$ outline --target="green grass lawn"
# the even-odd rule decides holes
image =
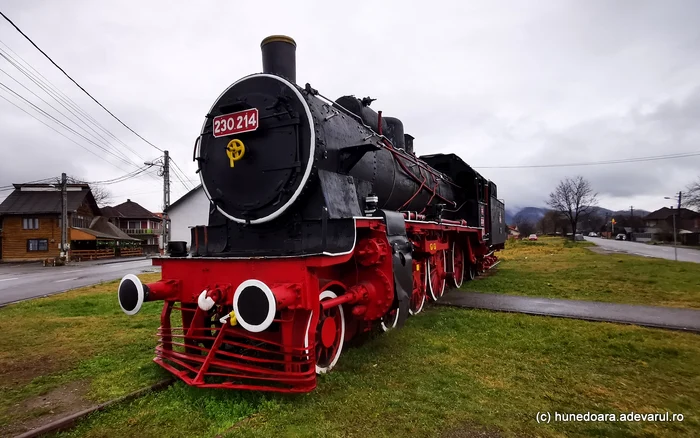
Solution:
[[[700,264],[617,254],[599,254],[587,249],[594,244],[586,242],[572,242],[559,238],[545,238],[535,241],[508,241],[505,251],[498,253],[501,263],[497,266],[495,274],[462,285],[464,290],[493,293],[636,304],[700,309]]]
[[[179,437],[356,436],[360,437],[427,436],[461,437],[474,436],[624,436],[700,436],[700,335],[602,323],[472,310],[429,307],[424,313],[409,319],[405,328],[345,349],[336,369],[319,379],[318,389],[307,395],[281,395],[191,388],[181,383],[93,415],[63,437]],[[0,389],[0,436],[8,436],[33,422],[51,415],[39,401],[70,391],[66,409],[77,399],[93,403],[120,396],[170,376],[151,361],[162,302],[146,303],[138,316],[126,317],[118,307],[115,282],[0,308]],[[539,253],[557,254],[558,263],[535,262],[543,279],[558,277],[547,270],[553,266],[575,270],[575,265],[590,266],[589,256],[624,265],[639,263],[637,283],[653,277],[657,260],[642,258],[596,255],[577,245],[543,241],[539,244],[508,248],[495,276],[471,283],[486,286],[502,277],[528,278],[527,264],[545,257]],[[536,423],[536,412],[662,413],[667,411],[686,415],[683,423]],[[672,283],[686,287],[680,295],[662,291],[663,281],[645,289],[647,295],[668,301],[670,296],[691,296],[687,270],[680,276],[686,279]],[[159,274],[142,275],[143,281],[153,281]],[[575,283],[566,276],[562,284]]]
[[[53,390],[72,382],[82,383],[66,403],[101,402],[123,395],[169,376],[158,367],[151,364],[155,342],[154,334],[159,324],[159,316],[162,303],[146,303],[139,314],[130,318],[123,314],[118,304],[116,292],[118,281],[87,287],[51,297],[32,300],[10,305],[0,309],[0,389],[3,395],[0,399],[0,437],[20,430],[16,425],[48,414],[54,407],[45,407],[39,401]],[[147,274],[140,276],[144,281],[154,281],[161,274]]]
[[[403,330],[377,337],[344,352],[337,369],[321,379],[315,393],[291,396],[215,390],[198,390],[179,383],[166,390],[95,415],[64,437],[115,437],[140,436],[186,437],[355,436],[359,437],[470,436],[479,431],[495,436],[606,436],[629,437],[650,436],[671,437],[700,435],[700,337],[692,334],[599,323],[472,310],[429,308],[425,313],[410,319]],[[683,423],[577,423],[537,424],[535,416],[538,411],[585,413],[673,412],[685,414]]]

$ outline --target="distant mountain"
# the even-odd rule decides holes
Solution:
[[[533,223],[537,223],[546,213],[550,209],[541,207],[527,207],[510,209],[506,207],[505,217],[507,225],[514,224],[516,215],[517,216],[521,217],[527,221]],[[600,216],[609,218],[620,217],[627,217],[631,214],[629,210],[621,210],[615,211],[602,207],[594,207],[595,213]],[[650,213],[645,210],[638,210],[634,209],[634,217],[642,217]]]
[[[506,208],[506,223],[511,224],[515,222],[515,217],[517,216],[522,219],[528,222],[536,223],[545,215],[548,210],[547,208],[535,207],[525,207],[514,211],[511,211]]]
[[[609,209],[601,207],[594,207],[594,211],[599,215],[603,217],[608,217],[612,218],[616,216],[621,217],[630,217],[630,210],[621,210],[613,211]],[[649,214],[650,212],[645,210],[639,209],[640,210],[634,209],[633,213],[635,217],[643,217]]]

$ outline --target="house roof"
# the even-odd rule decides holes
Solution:
[[[149,211],[137,203],[127,199],[127,201],[121,204],[112,207],[108,206],[101,209],[102,215],[111,218],[138,219],[160,219],[157,215]]]
[[[116,240],[140,241],[140,239],[130,237],[119,228],[113,224],[109,222],[108,218],[103,216],[99,216],[92,219],[90,226],[90,230],[100,233]]]
[[[700,213],[690,210],[686,208],[676,209],[672,209],[665,207],[650,213],[643,218],[643,220],[665,220],[671,218],[673,214],[677,214],[680,210],[680,218],[685,219],[692,219],[700,216]]]
[[[200,190],[204,190],[203,189],[201,184],[196,187],[185,194],[174,202],[170,204],[169,209],[170,210],[174,207],[175,207],[190,197],[195,193]]]
[[[0,205],[0,215],[5,214],[61,214],[62,202],[61,192],[57,185],[49,184],[14,184],[15,189]],[[67,208],[68,212],[74,212],[86,201],[93,206],[94,210],[98,211],[95,201],[87,184],[67,184]]]
[[[71,233],[73,233],[73,230],[77,230],[100,239],[105,239],[114,240],[115,238],[116,237],[87,228],[76,227],[72,227],[71,229]],[[74,239],[73,234],[71,234],[71,240],[84,240],[79,238],[78,239]],[[91,239],[89,240],[93,240],[95,239]]]
[[[113,208],[115,207],[106,206],[100,208],[101,212],[101,215],[109,218],[114,217],[119,217],[119,213]]]

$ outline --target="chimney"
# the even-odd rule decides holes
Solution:
[[[131,200],[129,199],[127,199],[127,202],[131,202]]]
[[[263,73],[268,73],[278,75],[284,77],[294,83],[296,83],[296,63],[295,56],[296,44],[294,40],[290,37],[282,35],[273,35],[264,39],[261,44],[263,67]]]

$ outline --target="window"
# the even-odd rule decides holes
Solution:
[[[78,215],[74,215],[72,219],[72,225],[73,227],[84,228],[89,228],[92,218],[82,216]]]
[[[48,239],[28,239],[27,242],[27,250],[28,252],[37,251],[48,251]]]
[[[23,229],[39,229],[39,219],[37,218],[23,218]]]

